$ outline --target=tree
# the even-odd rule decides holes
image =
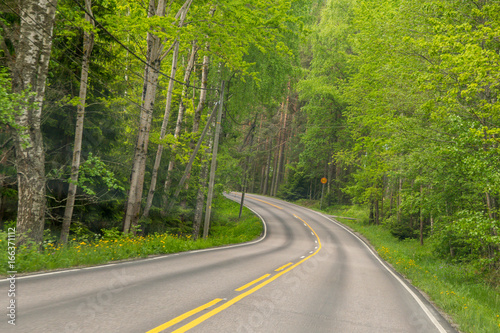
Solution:
[[[123,223],[123,231],[127,233],[131,231],[135,232],[133,228],[137,225],[140,212],[145,172],[150,129],[158,79],[161,61],[162,52],[164,43],[160,37],[148,32],[148,40],[147,65],[145,71],[144,91],[139,128],[130,180],[130,186],[126,211]],[[149,6],[148,17],[157,16],[161,17],[165,14],[166,6],[165,1],[160,0],[155,13],[155,1],[151,0]],[[192,2],[192,0],[187,0],[183,5],[175,17],[181,21],[180,26],[182,26]]]
[[[68,194],[61,233],[60,242],[64,244],[67,243],[76,195],[81,153],[84,123],[85,107],[87,91],[87,86],[90,57],[94,42],[94,31],[85,31],[84,34],[83,51],[82,66],[80,84],[79,103],[77,107],[77,118],[75,134],[75,141],[73,151],[73,159],[71,169],[71,176],[69,186]],[[85,8],[87,12],[85,15],[85,20],[89,23],[90,29],[94,26],[94,22],[91,19],[92,13],[91,0],[85,0]]]
[[[13,44],[13,50],[5,50],[9,63],[12,79],[12,89],[14,93],[20,94],[26,91],[30,91],[27,102],[19,106],[19,110],[15,117],[15,122],[19,129],[13,133],[16,152],[16,162],[18,186],[18,210],[17,221],[18,243],[23,243],[29,238],[37,243],[42,242],[46,208],[45,187],[45,159],[41,126],[42,107],[45,94],[45,88],[52,43],[52,36],[57,0],[49,0],[39,1],[30,0],[17,4],[16,13],[20,19],[20,24],[19,34],[9,41]]]

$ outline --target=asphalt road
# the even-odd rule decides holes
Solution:
[[[0,281],[0,299],[4,308],[0,326],[0,332],[223,332],[306,332],[310,333],[323,332],[456,332],[417,291],[389,268],[358,238],[342,226],[325,216],[280,200],[252,195],[246,195],[246,205],[259,214],[265,223],[265,234],[258,240],[242,245],[183,253],[108,265],[20,277],[15,280],[16,297],[16,326],[8,324],[9,281]],[[241,198],[236,194],[230,194],[235,201]]]

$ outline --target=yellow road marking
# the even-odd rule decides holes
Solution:
[[[282,270],[287,267],[293,264],[294,263],[290,262],[276,269],[275,271],[279,271]]]
[[[223,300],[219,298],[217,298],[212,301],[205,304],[192,310],[181,315],[155,328],[146,332],[147,333],[156,333],[166,329],[199,312]]]
[[[256,200],[267,204],[279,209],[282,210],[283,208],[266,201],[253,197],[247,195],[246,197],[252,199],[252,200]],[[237,193],[235,194],[237,194],[241,196],[241,194]]]
[[[197,318],[176,330],[171,333],[182,333],[187,331],[193,328],[211,317],[228,308],[239,301],[248,296],[290,271],[304,262],[315,255],[322,249],[321,242],[315,231],[302,219],[294,214],[295,217],[299,219],[307,225],[313,232],[316,236],[318,241],[318,249],[313,253],[303,259],[295,264],[285,269],[268,279],[249,290],[237,296],[216,308]]]
[[[237,289],[234,291],[241,291],[260,281],[266,278],[272,274],[266,274],[257,279],[252,281],[253,282],[248,283]]]

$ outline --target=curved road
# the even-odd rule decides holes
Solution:
[[[357,237],[339,224],[325,216],[307,209],[275,199],[253,195],[246,195],[246,205],[260,215],[265,223],[265,235],[251,243],[214,249],[195,251],[128,262],[21,277],[16,279],[16,326],[9,325],[5,314],[0,324],[1,332],[226,332],[306,332],[310,333],[323,332],[456,332],[418,292],[390,269]],[[0,284],[4,309],[9,305],[7,295],[9,284],[4,279]],[[228,196],[234,200],[239,200],[239,195],[233,193]]]

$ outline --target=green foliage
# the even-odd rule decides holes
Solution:
[[[499,228],[500,224],[498,220],[489,218],[479,212],[461,211],[457,213],[455,219],[449,223],[441,225],[438,229],[435,236],[437,250],[444,255],[460,261],[489,257],[498,261],[498,255],[495,250],[500,246],[500,238],[496,232]]]
[[[22,100],[22,96],[12,93],[10,88],[11,86],[9,77],[5,70],[1,70],[0,73],[0,125],[4,128],[10,127],[17,128],[15,121],[15,115],[19,113],[19,105]]]
[[[309,181],[306,177],[306,172],[303,167],[298,169],[291,171],[291,175],[288,177],[287,182],[282,185],[278,191],[277,196],[282,199],[289,201],[295,201],[307,198],[308,194]]]
[[[78,183],[78,187],[82,189],[86,194],[91,195],[96,195],[96,193],[91,187],[91,185],[95,185],[99,182],[102,182],[108,189],[112,189],[124,191],[124,187],[120,186],[118,181],[115,177],[113,172],[108,169],[105,163],[101,161],[100,157],[94,156],[90,152],[87,159],[80,165]]]
[[[21,115],[22,111],[21,107],[25,106],[28,102],[30,93],[28,89],[22,93],[13,93],[11,87],[11,80],[5,68],[0,67],[0,127],[7,130],[12,129],[21,133],[21,139],[25,138],[28,135],[23,127],[18,125],[15,117]],[[1,129],[0,133],[4,131]],[[2,153],[1,149],[0,153]]]
[[[420,218],[424,220],[424,236],[429,234],[431,220],[441,233],[441,252],[450,254],[450,243],[456,255],[497,260],[498,252],[495,235],[498,231],[498,172],[500,165],[497,132],[500,122],[498,115],[498,69],[500,44],[496,38],[500,28],[497,2],[487,1],[476,6],[469,2],[436,0],[421,2],[402,0],[386,2],[330,0],[322,8],[320,20],[309,43],[312,55],[306,78],[299,83],[302,98],[306,103],[304,110],[310,114],[307,131],[301,138],[304,144],[303,159],[308,167],[333,155],[333,162],[348,167],[352,173],[339,186],[356,202],[380,206],[378,214],[386,219],[384,226],[401,239],[418,237]],[[337,124],[345,127],[340,132],[334,129]]]

